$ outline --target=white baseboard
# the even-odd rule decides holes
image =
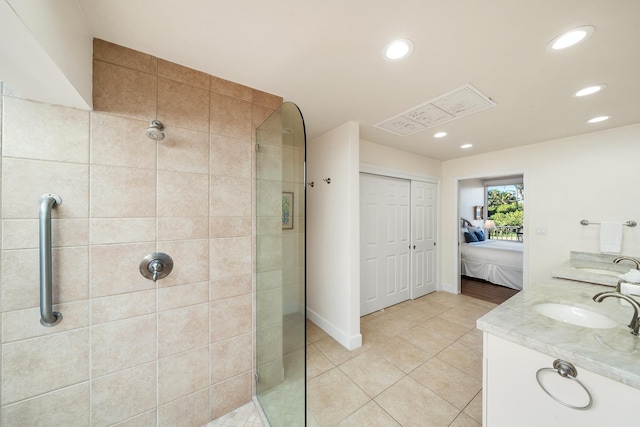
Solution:
[[[360,333],[350,336],[322,317],[307,307],[307,318],[347,349],[351,351],[362,346],[362,336]]]
[[[457,285],[455,284],[442,283],[442,289],[440,290],[447,292],[455,294],[459,294],[460,293],[458,289],[457,290]]]

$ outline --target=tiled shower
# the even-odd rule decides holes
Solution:
[[[1,292],[1,425],[130,426],[199,426],[248,402],[255,393],[255,191],[255,128],[281,104],[281,98],[100,40],[94,40],[94,111],[85,111],[20,99],[5,83],[1,100],[2,192]],[[58,193],[63,203],[52,212],[54,309],[64,315],[62,323],[48,329],[39,324],[38,263],[38,198],[45,193]],[[170,275],[156,283],[141,276],[137,265],[150,252],[164,252],[172,256],[175,267]],[[154,118],[164,122],[166,138],[159,143],[146,138],[144,132]]]

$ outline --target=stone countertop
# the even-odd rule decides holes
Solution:
[[[636,388],[640,390],[640,337],[633,336],[627,326],[632,318],[633,310],[631,306],[622,306],[618,298],[608,298],[598,304],[591,299],[596,293],[613,290],[608,286],[604,286],[569,280],[555,278],[536,284],[531,285],[477,320],[477,327],[483,331],[556,358],[565,360],[590,371]],[[596,329],[576,326],[549,318],[536,312],[533,307],[536,303],[563,303],[583,308],[606,315],[620,324],[616,327],[607,329]]]

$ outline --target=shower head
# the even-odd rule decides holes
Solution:
[[[146,136],[155,141],[162,141],[165,137],[163,124],[158,120],[154,120],[150,122],[150,127],[147,128],[145,132]]]

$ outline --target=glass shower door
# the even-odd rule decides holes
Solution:
[[[263,411],[272,427],[305,425],[306,405],[305,260],[305,154],[306,142],[304,122],[301,113],[295,104],[287,102],[274,111],[257,129],[257,136],[256,283],[257,302],[256,335],[256,394]]]

